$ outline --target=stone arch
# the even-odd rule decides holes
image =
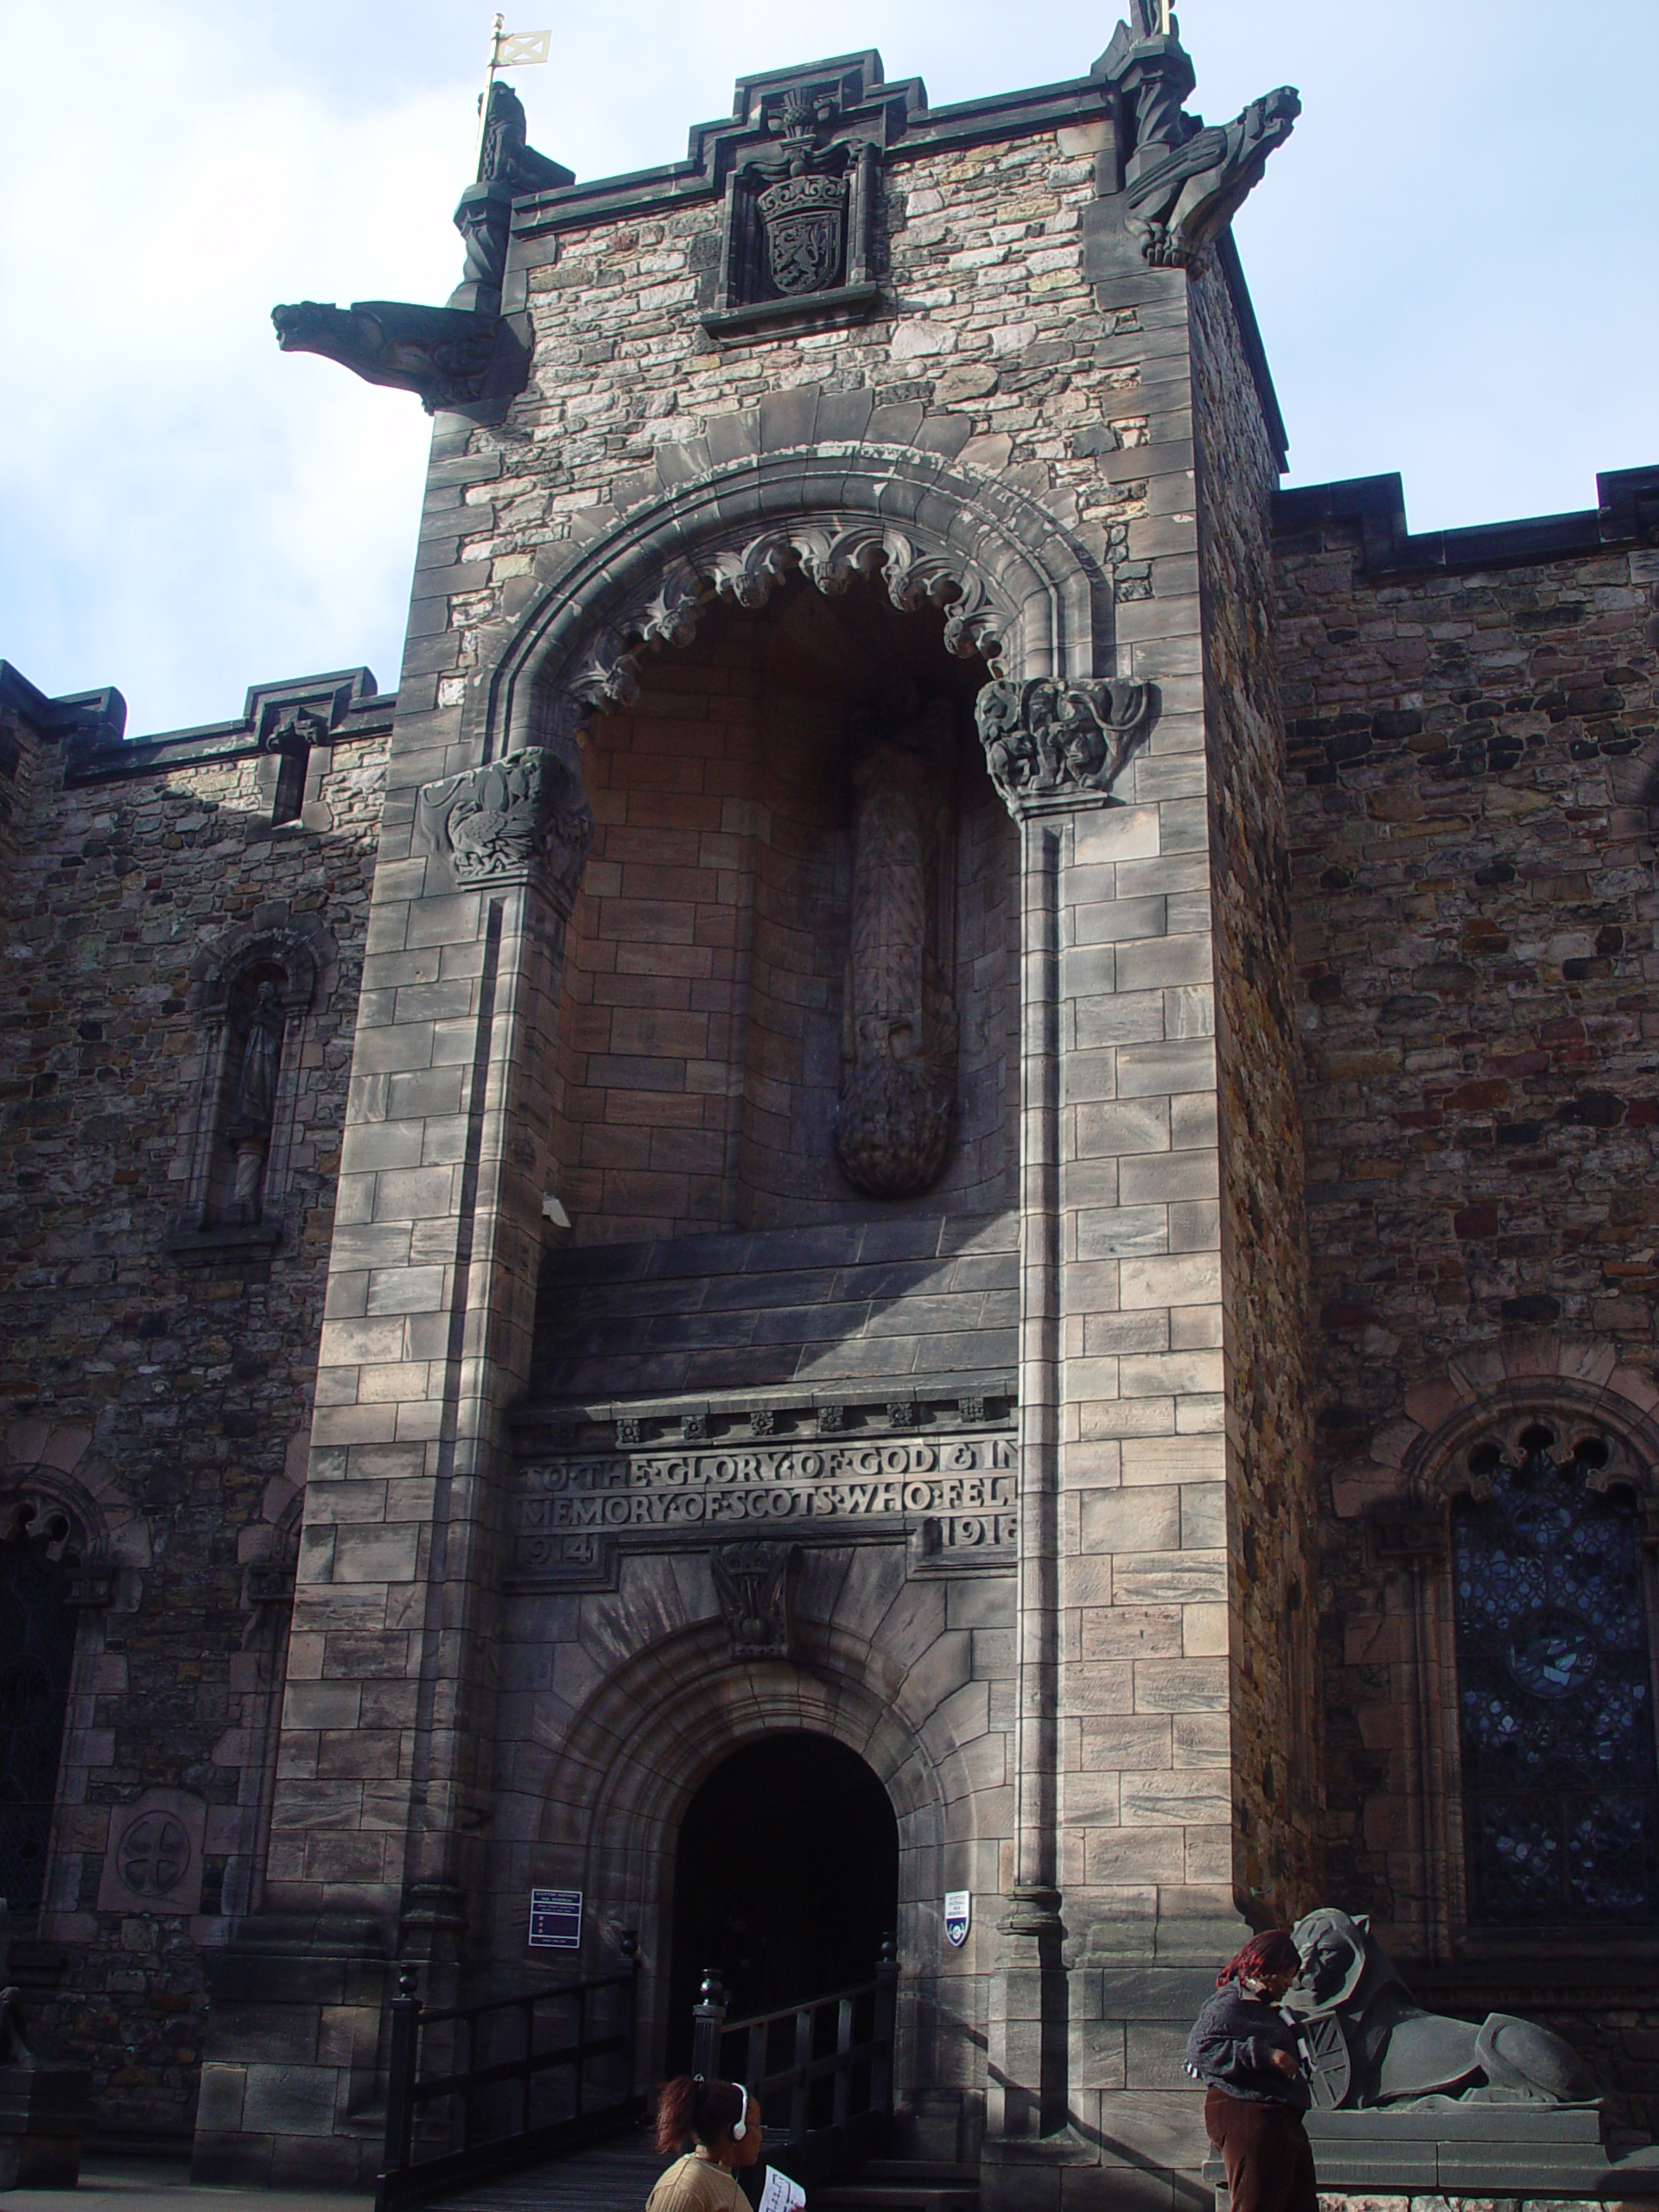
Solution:
[[[52,1797],[28,1839],[30,1853],[43,1853],[40,1933],[54,1934],[55,1912],[73,1911],[79,1901],[86,1861],[98,1857],[82,1821],[66,1824],[65,1810],[86,1805],[93,1774],[101,1776],[110,1754],[99,1720],[98,1699],[111,1688],[106,1659],[106,1620],[111,1610],[136,1611],[141,1593],[140,1572],[150,1559],[148,1526],[94,1451],[92,1428],[39,1415],[21,1415],[7,1425],[0,1473],[0,1541],[40,1547],[40,1557],[59,1578],[57,1604],[72,1621]],[[19,1836],[10,1834],[8,1850],[19,1847]]]
[[[969,418],[911,407],[875,407],[869,393],[826,394],[807,387],[715,421],[706,438],[658,448],[652,467],[621,481],[608,505],[577,514],[569,538],[544,549],[493,652],[484,643],[481,677],[462,730],[489,760],[531,745],[569,745],[588,714],[628,700],[639,654],[690,639],[701,609],[717,597],[758,607],[781,578],[798,569],[826,594],[842,591],[858,576],[879,575],[901,609],[931,602],[946,608],[946,643],[954,652],[983,654],[993,674],[1074,681],[1111,673],[1111,588],[1102,562],[1087,550],[1065,510],[1015,475],[994,475],[964,453],[973,433]]]
[[[947,1843],[971,1855],[986,1840],[963,1829],[983,1774],[972,1770],[989,1727],[987,1700],[971,1694],[965,1638],[929,1632],[929,1606],[918,1604],[903,1626],[867,1636],[837,1621],[804,1618],[796,1658],[734,1662],[721,1623],[705,1618],[673,1629],[614,1665],[572,1717],[543,1781],[540,1863],[563,1870],[551,1878],[581,1887],[613,1933],[635,1929],[648,1974],[641,1994],[645,2061],[654,2065],[663,2046],[675,1854],[679,1824],[699,1784],[731,1753],[768,1734],[791,1729],[833,1738],[862,1758],[889,1795],[899,1826],[901,2076],[910,2085],[931,2077]]]
[[[1512,1450],[1530,1423],[1547,1420],[1575,1440],[1589,1433],[1606,1443],[1607,1457],[1591,1485],[1634,1490],[1649,1535],[1659,1535],[1659,1389],[1649,1376],[1622,1363],[1614,1345],[1541,1331],[1517,1333],[1463,1354],[1404,1395],[1399,1414],[1374,1431],[1367,1451],[1337,1471],[1332,1491],[1338,1517],[1363,1522],[1370,1609],[1355,1605],[1344,1624],[1345,1659],[1366,1669],[1373,1691],[1354,1701],[1354,1721],[1365,1745],[1385,1756],[1382,1785],[1369,1795],[1363,1812],[1367,1830],[1386,1839],[1400,1948],[1440,1961],[1450,1959],[1468,1923],[1450,1518],[1455,1502],[1482,1494],[1469,1458],[1483,1442]],[[1659,1650],[1659,1586],[1649,1592],[1649,1633]]]
[[[107,1567],[142,1569],[150,1562],[148,1525],[94,1444],[94,1431],[84,1424],[58,1421],[47,1414],[20,1414],[7,1425],[0,1447],[0,1517],[26,1503],[42,1514],[58,1510],[67,1519],[78,1556],[103,1562]]]
[[[1484,1428],[1516,1424],[1552,1405],[1581,1420],[1601,1421],[1620,1442],[1630,1475],[1650,1493],[1659,1478],[1659,1389],[1649,1376],[1623,1363],[1611,1344],[1563,1337],[1554,1332],[1528,1332],[1457,1356],[1442,1371],[1405,1394],[1399,1414],[1374,1430],[1366,1452],[1344,1464],[1333,1477],[1334,1504],[1341,1518],[1393,1511],[1431,1512],[1448,1503],[1458,1485],[1457,1459]]]
[[[189,1007],[200,1020],[224,1015],[237,977],[254,964],[270,964],[283,972],[283,1001],[285,1011],[296,1017],[307,1012],[332,985],[338,954],[333,936],[315,917],[265,911],[251,924],[210,941],[200,949],[189,965]]]

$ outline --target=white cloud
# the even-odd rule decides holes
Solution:
[[[443,298],[460,271],[450,210],[469,168],[486,10],[442,0],[247,0],[228,11],[199,0],[92,1],[76,9],[73,56],[49,13],[0,0],[9,68],[0,98],[0,188],[10,217],[0,249],[9,337],[0,351],[0,599],[8,616],[1,649],[48,691],[119,683],[141,731],[234,713],[247,682],[365,660],[394,682],[429,425],[411,397],[368,387],[323,360],[278,354],[267,317],[277,299]],[[1659,459],[1650,396],[1659,321],[1651,281],[1641,106],[1659,64],[1659,15],[1648,0],[1609,0],[1566,36],[1557,0],[1402,0],[1354,8],[1319,0],[1187,0],[1183,27],[1212,119],[1280,80],[1301,86],[1304,117],[1239,221],[1240,239],[1292,435],[1295,480],[1402,468],[1415,528],[1592,503],[1594,470]],[[807,58],[794,18],[759,0],[639,0],[621,10],[522,2],[520,28],[556,21],[554,62],[518,74],[537,144],[588,176],[678,159],[690,124],[728,111],[734,77]],[[1104,44],[1116,11],[1062,0],[1010,11],[1004,0],[850,2],[836,19],[841,49],[879,44],[891,77],[919,73],[940,104],[1080,73]]]

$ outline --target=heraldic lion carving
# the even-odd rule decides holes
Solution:
[[[1301,2029],[1315,2110],[1408,2105],[1433,2107],[1473,2103],[1586,2104],[1595,2101],[1602,2092],[1574,2050],[1550,2031],[1508,2014],[1491,2013],[1479,2024],[1428,2012],[1417,2005],[1362,1918],[1324,1907],[1297,1921],[1293,1935],[1305,1963],[1284,2004]]]

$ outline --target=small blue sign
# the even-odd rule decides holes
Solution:
[[[947,1939],[953,1948],[961,1948],[969,1935],[971,1915],[971,1893],[967,1891],[946,1892],[944,1902],[944,1924]]]
[[[582,1892],[572,1890],[534,1889],[530,1893],[529,1945],[533,1948],[580,1949],[582,1909]]]

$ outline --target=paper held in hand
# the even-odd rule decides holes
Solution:
[[[806,2202],[805,2192],[802,2187],[776,2168],[768,2170],[767,2178],[758,2206],[758,2212],[798,2212]]]

